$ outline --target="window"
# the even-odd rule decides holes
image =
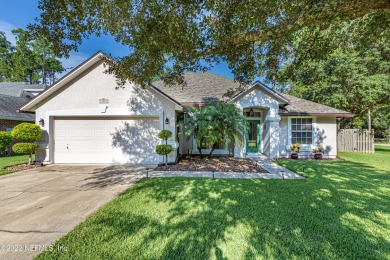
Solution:
[[[292,144],[296,143],[303,144],[312,144],[313,138],[313,119],[311,118],[292,118],[291,121],[291,142]]]
[[[8,132],[12,132],[13,128],[6,128],[6,130],[4,131]]]

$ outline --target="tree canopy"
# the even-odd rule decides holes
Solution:
[[[351,112],[358,116],[354,120],[354,127],[361,128],[366,125],[365,119],[369,111],[388,111],[390,96],[390,47],[386,42],[369,49],[360,48],[355,45],[346,45],[337,49],[327,57],[319,61],[309,61],[299,66],[292,64],[283,69],[288,73],[288,81],[290,84],[290,91],[293,95],[341,109]]]
[[[16,45],[14,46],[8,41],[4,33],[0,31],[0,81],[16,81],[27,82],[31,84],[36,83],[40,83],[47,84],[52,83],[56,80],[55,75],[65,70],[58,58],[53,52],[49,43],[41,37],[33,41],[24,29],[16,29],[11,31],[15,35],[16,41]]]
[[[324,38],[318,37],[321,32],[346,21],[351,23],[351,31],[359,31],[359,41],[363,44],[370,44],[378,38],[390,39],[388,31],[390,16],[390,2],[386,0],[338,0],[322,1],[300,0],[274,0],[184,1],[168,0],[152,1],[146,0],[112,1],[90,0],[39,0],[39,8],[43,11],[35,24],[31,24],[29,28],[34,34],[43,36],[51,42],[56,53],[67,56],[71,50],[77,50],[77,46],[86,38],[92,35],[110,34],[116,41],[129,47],[130,55],[105,60],[110,64],[108,71],[115,74],[122,82],[128,79],[143,86],[158,74],[167,84],[183,82],[182,74],[187,71],[204,71],[221,62],[226,62],[238,81],[243,82],[251,82],[255,76],[266,75],[269,80],[275,81],[279,71],[280,63],[291,58],[301,61],[307,58],[313,59],[330,53],[341,39]]]

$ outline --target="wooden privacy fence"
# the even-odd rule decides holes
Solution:
[[[353,152],[374,153],[374,134],[373,130],[370,131],[366,129],[339,129],[338,132],[337,137],[338,151],[343,152]]]

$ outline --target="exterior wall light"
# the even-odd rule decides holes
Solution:
[[[165,123],[165,124],[169,124],[169,120],[166,116]]]
[[[43,118],[40,118],[39,123],[40,126],[43,127],[44,127],[45,123]]]

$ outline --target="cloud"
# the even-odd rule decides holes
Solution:
[[[0,20],[0,31],[3,31],[5,34],[8,41],[11,42],[12,45],[14,45],[16,44],[16,40],[14,35],[12,34],[11,30],[16,29],[18,28],[14,25],[10,23],[6,22],[2,20]]]

